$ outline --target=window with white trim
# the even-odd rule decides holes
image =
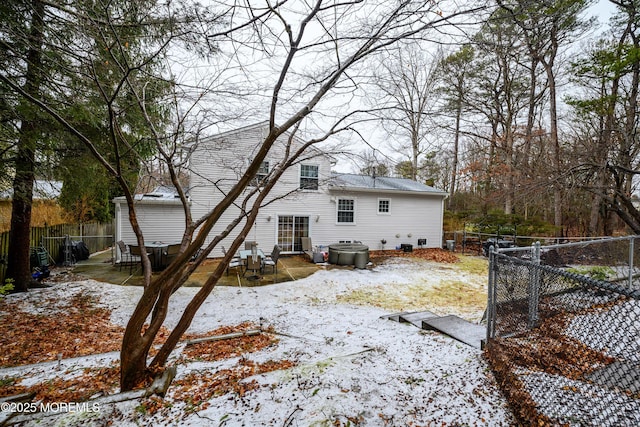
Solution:
[[[270,167],[269,161],[263,161],[260,166],[260,167],[257,172],[252,183],[253,186],[264,186],[266,181],[266,179],[269,173],[269,165]]]
[[[337,224],[355,224],[355,199],[337,199]]]
[[[389,199],[385,199],[381,198],[379,199],[378,200],[378,214],[387,215],[388,215],[392,212],[390,212],[391,200]]]
[[[317,165],[301,164],[300,167],[300,188],[307,190],[318,190],[319,186],[319,168]]]

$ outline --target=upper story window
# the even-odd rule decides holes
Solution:
[[[256,174],[252,183],[253,186],[264,186],[267,177],[269,173],[269,169],[270,165],[268,161],[262,161],[261,165]]]
[[[319,186],[319,167],[316,165],[301,164],[300,169],[300,188],[308,190],[318,190]]]
[[[342,224],[355,224],[355,199],[338,199],[337,204],[337,223]]]
[[[391,200],[389,199],[378,199],[378,214],[383,214],[387,215],[390,214],[390,206]]]

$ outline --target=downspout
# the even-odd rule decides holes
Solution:
[[[119,201],[114,200],[115,206],[114,229],[114,239],[113,246],[115,249],[114,263],[121,259],[120,252],[118,246],[114,243],[122,239],[121,234],[122,236],[121,223],[121,207]]]
[[[443,231],[444,223],[444,218],[445,200],[447,199],[448,195],[445,194],[442,198],[441,201],[440,228],[439,226],[440,234],[440,239],[439,237],[440,244],[440,248],[444,247],[443,246],[444,240],[443,242],[444,234],[444,229]]]

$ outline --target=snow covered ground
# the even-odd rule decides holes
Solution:
[[[452,278],[469,282],[471,286],[484,286],[486,279],[427,261],[400,258],[390,260],[370,270],[333,269],[320,271],[302,280],[255,288],[218,287],[209,297],[194,320],[189,332],[202,333],[224,326],[248,322],[273,327],[280,341],[277,345],[243,356],[252,361],[289,360],[296,363],[294,367],[254,377],[262,386],[241,396],[226,394],[212,399],[207,408],[195,413],[188,413],[185,402],[175,401],[170,411],[150,415],[139,412],[140,401],[106,405],[93,413],[76,413],[53,417],[36,425],[103,425],[105,420],[116,420],[116,425],[257,426],[321,426],[328,425],[403,426],[445,425],[452,426],[508,426],[514,423],[481,352],[438,333],[423,331],[410,325],[379,318],[390,311],[366,303],[346,304],[344,296],[359,290],[380,289],[406,297],[406,288],[412,286],[426,290]],[[60,283],[45,291],[36,290],[20,297],[28,307],[30,300],[37,301],[37,292],[60,293],[60,298],[79,290],[97,295],[102,303],[112,309],[112,322],[124,326],[141,292],[140,288],[119,286],[89,281]],[[117,357],[116,353],[99,357],[64,361],[61,370],[55,370],[56,362],[34,366],[0,370],[0,376],[19,373],[34,380],[82,366],[104,366]],[[238,363],[238,357],[218,362],[191,362],[179,365],[177,380],[192,372],[202,372],[228,368]],[[180,312],[197,288],[183,288],[178,291],[167,322],[168,329],[175,325]],[[456,307],[438,307],[438,313],[456,312]],[[478,312],[466,317],[478,317]]]

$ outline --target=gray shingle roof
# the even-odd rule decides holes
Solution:
[[[366,190],[393,191],[420,193],[438,195],[446,195],[447,193],[443,191],[412,180],[402,178],[382,177],[374,177],[367,175],[343,174],[334,174],[329,186],[334,189]]]

